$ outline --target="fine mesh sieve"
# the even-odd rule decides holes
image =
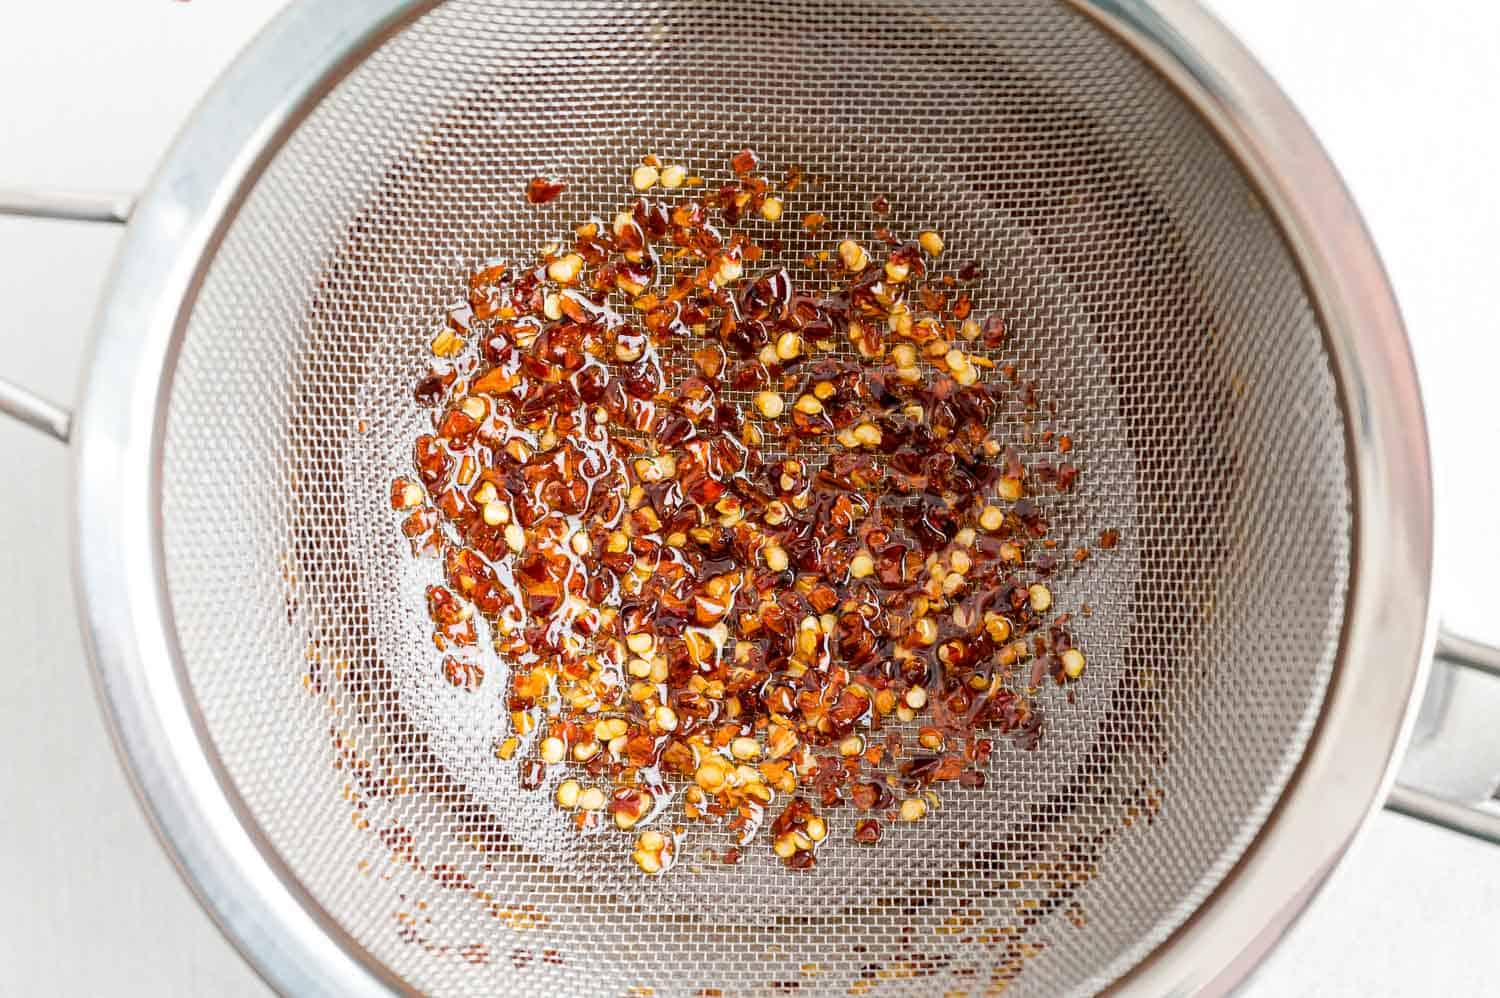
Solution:
[[[159,827],[207,904],[274,983],[296,993],[352,993],[380,986],[438,994],[1092,994],[1114,984],[1173,993],[1235,977],[1312,891],[1380,792],[1422,658],[1430,545],[1425,444],[1398,318],[1354,213],[1312,140],[1240,50],[1189,3],[1103,0],[615,2],[308,0],[281,18],[209,97],[138,212],[103,310],[78,431],[78,578],[99,679],[122,748]],[[1016,364],[1073,439],[1081,487],[1045,501],[1055,535],[1071,546],[1118,528],[1121,545],[1061,571],[1052,585],[1089,657],[1082,682],[1039,694],[1048,727],[1034,752],[998,742],[985,787],[949,789],[927,821],[890,825],[876,850],[853,846],[848,808],[828,811],[830,834],[812,871],[785,870],[762,840],[729,867],[724,832],[690,822],[673,870],[645,879],[629,860],[630,836],[571,832],[544,788],[527,793],[494,747],[506,733],[506,662],[492,659],[476,693],[447,684],[424,617],[423,592],[440,567],[412,557],[387,500],[427,419],[411,398],[433,331],[480,261],[529,255],[629,200],[628,170],[648,151],[719,183],[747,145],[772,175],[794,164],[827,180],[787,196],[787,259],[871,234],[870,202],[887,197],[896,233],[942,232],[945,268],[978,260],[975,314],[1004,316],[1009,337],[991,359]],[[0,383],[0,407],[66,438],[68,415]],[[537,173],[567,180],[564,197],[540,208],[521,195]],[[64,203],[47,213],[119,219],[124,209]],[[1016,401],[996,424],[1002,438],[1024,434]],[[813,237],[793,220],[811,209],[832,220]]]
[[[188,681],[213,743],[253,819],[307,890],[352,937],[411,986],[428,993],[903,994],[1092,992],[1119,976],[1195,909],[1253,836],[1298,759],[1334,663],[1349,567],[1351,508],[1342,415],[1317,316],[1276,224],[1218,143],[1166,82],[1085,16],[1056,3],[510,4],[454,0],[393,35],[335,87],[277,151],[225,234],[189,318],[170,392],[161,475],[166,579]],[[951,259],[983,262],[976,314],[1003,313],[1012,331],[1002,353],[1061,405],[1055,421],[1074,435],[1085,487],[1050,511],[1059,536],[1083,542],[1115,526],[1125,543],[1057,581],[1059,600],[1095,609],[1077,625],[1092,664],[1072,703],[1056,689],[1043,694],[1049,727],[1038,751],[998,750],[985,789],[949,792],[931,821],[891,829],[877,852],[852,845],[848,814],[829,814],[834,830],[813,873],[787,871],[761,842],[737,868],[716,861],[724,833],[691,827],[670,875],[647,880],[629,862],[629,835],[576,836],[544,790],[526,794],[493,747],[506,732],[503,662],[474,696],[446,683],[423,616],[423,586],[441,580],[438,563],[411,559],[386,497],[427,417],[411,400],[433,329],[481,260],[531,253],[589,215],[608,217],[628,198],[628,170],[645,151],[723,181],[731,154],[746,145],[768,166],[797,164],[828,182],[789,197],[788,215],[820,209],[833,221],[815,237],[783,224],[794,257],[871,231],[870,201],[887,196],[894,231],[941,230]],[[525,181],[539,172],[567,179],[567,195],[544,209],[524,204]]]

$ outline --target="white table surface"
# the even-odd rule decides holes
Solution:
[[[1500,8],[1487,0],[1454,0],[1434,7],[1367,0],[1215,0],[1214,6],[1256,52],[1308,116],[1348,179],[1382,250],[1410,327],[1428,405],[1439,487],[1438,595],[1449,622],[1478,637],[1500,641],[1492,566],[1500,541],[1495,443],[1499,438],[1496,242],[1500,227],[1500,51]],[[8,471],[0,495],[0,642],[10,680],[0,687],[0,794],[9,801],[0,823],[0,994],[80,996],[111,994],[265,995],[267,990],[202,913],[159,849],[125,782],[96,708],[77,631],[66,554],[67,453],[47,440],[0,420],[0,454]],[[0,184],[138,191],[198,96],[251,34],[281,6],[280,0],[10,0],[0,30]],[[1494,948],[1500,940],[1500,850],[1384,812],[1376,816],[1332,882],[1240,994],[1261,998],[1285,995],[1480,995],[1500,989]],[[0,228],[0,373],[65,401],[73,396],[85,327],[120,232],[106,228],[2,219]]]

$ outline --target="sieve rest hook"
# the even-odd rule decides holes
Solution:
[[[1500,730],[1494,724],[1500,710],[1500,649],[1439,629],[1430,676],[1408,749],[1386,803],[1388,809],[1472,836],[1500,843]]]
[[[134,197],[117,194],[90,194],[74,192],[0,189],[0,215],[119,224],[127,222],[133,205]],[[69,410],[0,378],[0,412],[65,443],[69,440],[73,415]]]

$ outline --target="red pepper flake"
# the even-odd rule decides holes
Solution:
[[[922,820],[940,793],[966,793],[983,786],[994,739],[1030,750],[1043,736],[1041,714],[1026,683],[1083,684],[1083,654],[1042,580],[1090,549],[1053,533],[1039,496],[1083,482],[1074,466],[1045,453],[1074,447],[1054,427],[1056,405],[993,353],[1007,337],[1000,316],[979,324],[967,290],[928,272],[922,252],[883,225],[834,257],[831,243],[807,248],[813,279],[765,261],[778,244],[735,230],[736,220],[780,215],[748,148],[732,162],[736,180],[658,197],[627,195],[612,221],[583,221],[570,243],[529,260],[479,266],[444,323],[424,336],[434,357],[413,398],[429,428],[412,442],[411,472],[391,483],[387,498],[414,550],[439,557],[444,584],[427,592],[442,676],[472,691],[484,683],[478,642],[483,635],[500,655],[527,657],[510,673],[502,705],[514,727],[495,752],[531,791],[559,776],[554,802],[580,832],[636,829],[635,863],[649,876],[671,868],[684,831],[657,809],[713,823],[732,836],[723,863],[739,863],[757,837],[791,870],[816,865],[816,853],[837,819],[852,823],[856,843],[880,840],[883,820]],[[1028,409],[1046,402],[1051,418],[1012,414],[996,389],[1010,378]],[[526,191],[533,204],[554,198],[562,184],[539,176]],[[782,189],[818,188],[792,167]],[[822,211],[803,216],[809,233],[829,224]],[[1113,547],[1119,532],[1104,532],[1099,548]]]
[[[1004,319],[998,315],[992,315],[985,320],[981,327],[981,335],[984,345],[993,349],[998,347],[1003,343],[1006,333],[1006,325]]]
[[[546,204],[554,200],[566,190],[566,184],[559,180],[539,176],[531,179],[527,187],[526,196],[529,203],[536,205]]]
[[[445,678],[452,686],[473,692],[484,680],[484,668],[478,663],[449,656],[444,659],[443,665]]]
[[[541,786],[545,776],[546,766],[540,759],[525,759],[521,764],[519,774],[519,783],[522,789],[531,790],[536,789]]]

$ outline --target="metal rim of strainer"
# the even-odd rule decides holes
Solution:
[[[258,830],[215,755],[187,685],[165,583],[160,509],[163,430],[177,351],[203,277],[238,206],[286,135],[342,76],[384,38],[436,4],[436,0],[302,0],[272,22],[218,82],[177,140],[135,212],[99,311],[75,434],[74,574],[97,687],[126,768],[163,842],[203,904],[254,967],[279,991],[298,994],[380,994],[404,986],[342,930],[297,882]],[[1355,509],[1351,584],[1339,659],[1318,724],[1291,782],[1243,858],[1194,915],[1114,987],[1121,992],[1160,995],[1226,990],[1252,967],[1313,895],[1389,787],[1430,655],[1431,480],[1423,412],[1405,333],[1390,287],[1361,219],[1322,148],[1284,95],[1225,28],[1190,0],[1068,0],[1162,74],[1201,115],[1264,199],[1298,261],[1323,323],[1346,417]]]

